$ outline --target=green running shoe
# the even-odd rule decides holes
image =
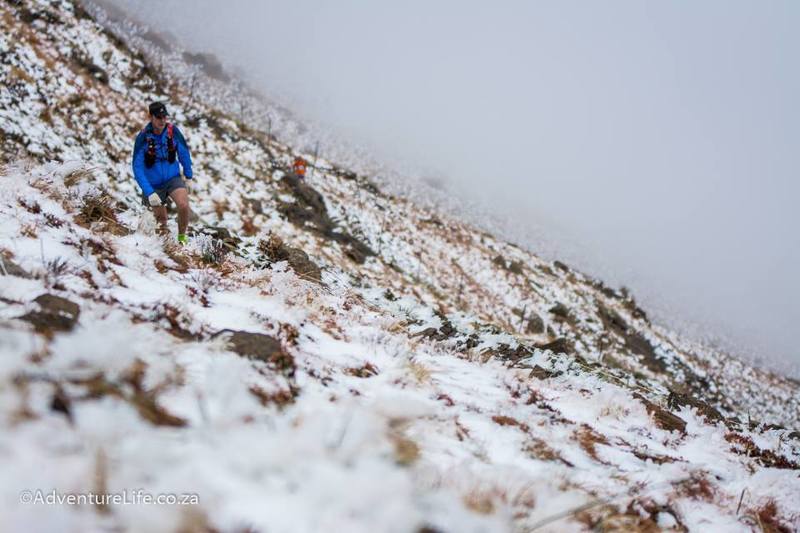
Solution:
[[[186,234],[178,234],[177,239],[178,242],[182,245],[186,245],[188,242],[188,238]]]

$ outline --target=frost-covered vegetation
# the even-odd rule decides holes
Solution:
[[[286,114],[267,135],[262,120],[273,108],[253,97],[240,115],[225,107],[232,80],[213,78],[180,61],[194,58],[166,42],[144,56],[136,46],[148,35],[138,27],[112,34],[72,1],[26,1],[0,3],[0,127],[4,167],[0,179],[0,457],[0,530],[321,531],[734,530],[800,528],[799,384],[686,340],[652,322],[627,291],[613,289],[561,263],[551,263],[444,214],[381,191],[363,170],[321,159],[305,182],[287,174],[301,128]],[[143,208],[129,170],[129,151],[149,100],[166,99],[192,150],[200,189],[193,197],[193,238],[185,249],[156,234],[154,220]],[[43,506],[19,503],[20,490],[115,492],[143,488],[154,493],[195,493],[200,502],[190,505]]]

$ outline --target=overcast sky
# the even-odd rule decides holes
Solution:
[[[292,99],[298,111],[340,129],[351,140],[370,143],[385,157],[409,159],[442,174],[465,197],[480,199],[500,212],[579,244],[581,269],[631,287],[644,303],[671,320],[703,322],[735,342],[755,346],[763,356],[774,361],[800,360],[796,337],[800,327],[800,214],[800,1],[767,1],[575,2],[424,0],[393,2],[342,0],[240,1],[119,0],[144,19],[167,28],[192,49],[215,52],[226,64],[240,67],[268,93]]]

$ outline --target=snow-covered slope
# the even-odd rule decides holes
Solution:
[[[0,4],[0,123],[3,169],[0,183],[0,459],[3,473],[0,530],[280,531],[465,531],[618,529],[733,530],[800,528],[800,404],[798,383],[745,364],[653,324],[625,290],[615,290],[558,262],[554,264],[407,199],[384,194],[365,176],[323,159],[304,183],[287,175],[293,147],[268,136],[258,121],[224,108],[226,84],[205,78],[201,93],[176,65],[180,51],[145,58],[69,1],[25,1]],[[155,236],[153,218],[143,210],[127,164],[133,136],[143,124],[146,103],[166,98],[192,149],[201,190],[193,196],[195,237],[186,249]],[[21,490],[68,493],[142,491],[197,495],[185,505],[43,505],[19,503]],[[272,132],[291,141],[292,132],[286,121]],[[264,117],[256,102],[248,102],[251,117]]]

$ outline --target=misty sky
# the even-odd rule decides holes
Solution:
[[[266,92],[292,100],[295,110],[338,129],[351,140],[369,143],[384,157],[410,160],[445,177],[457,192],[484,202],[523,224],[532,224],[580,248],[579,266],[586,272],[632,288],[646,306],[673,321],[702,321],[736,342],[744,341],[772,361],[800,360],[795,338],[800,320],[800,209],[800,3],[791,1],[553,2],[522,1],[484,2],[410,0],[402,2],[301,0],[292,2],[139,0],[117,1],[198,51],[214,51],[226,64],[239,67]]]

